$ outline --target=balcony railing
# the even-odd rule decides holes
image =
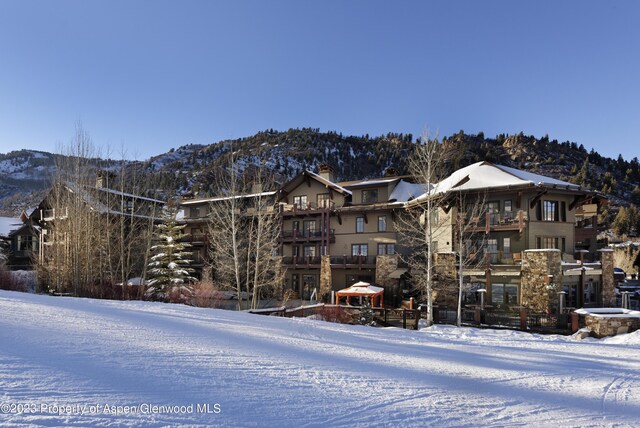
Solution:
[[[187,242],[192,244],[197,243],[204,243],[208,242],[208,238],[207,235],[203,234],[186,234],[182,237],[181,241],[183,242]]]
[[[352,255],[345,255],[341,256],[331,256],[331,265],[337,267],[341,266],[345,268],[358,267],[358,268],[375,266],[376,260],[376,256]]]
[[[516,212],[487,213],[483,216],[475,216],[470,218],[469,225],[470,231],[475,232],[483,231],[487,233],[493,230],[524,230],[526,226],[527,214],[524,210],[520,210]]]
[[[282,238],[286,241],[305,240],[318,240],[322,239],[323,235],[323,231],[319,230],[283,230],[281,234]],[[335,229],[324,230],[324,236],[327,236],[331,238],[335,238]]]
[[[282,204],[282,212],[287,213],[302,214],[300,215],[308,214],[325,210],[331,210],[335,208],[335,202],[330,200],[326,200],[319,203],[313,202],[286,204]]]
[[[301,267],[310,266],[319,267],[321,260],[321,256],[293,256],[289,257],[283,257],[283,264],[289,266],[297,267]]]

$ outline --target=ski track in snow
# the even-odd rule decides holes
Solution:
[[[576,341],[568,337],[438,326],[418,331],[340,325],[305,319],[289,319],[157,303],[104,301],[28,294],[0,291],[0,404],[61,405],[159,405],[220,404],[220,414],[191,413],[129,414],[51,414],[47,412],[0,414],[0,426],[165,426],[169,425],[255,427],[488,426],[637,426],[640,421],[640,332],[628,335],[628,340],[613,339]]]

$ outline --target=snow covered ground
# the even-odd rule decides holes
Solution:
[[[146,426],[187,425],[204,426],[357,427],[386,426],[637,426],[640,422],[640,332],[604,340],[577,341],[567,337],[533,335],[512,331],[498,331],[438,326],[420,332],[333,324],[307,319],[285,319],[234,312],[155,303],[106,301],[27,294],[0,290],[0,426]]]

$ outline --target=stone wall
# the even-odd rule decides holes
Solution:
[[[375,282],[378,286],[382,286],[386,289],[392,289],[397,283],[398,279],[389,278],[389,275],[397,269],[398,263],[398,255],[378,255],[376,258],[376,263]]]
[[[590,329],[593,336],[600,338],[603,337],[614,336],[618,334],[630,333],[636,330],[640,329],[640,319],[631,317],[627,318],[617,317],[606,318],[588,315],[585,318],[586,327]]]
[[[543,250],[528,250],[524,251],[522,262],[521,279],[521,295],[520,297],[521,305],[535,312],[545,312],[555,300],[558,291],[561,291],[562,277],[561,251],[556,249],[547,249]],[[550,282],[549,275],[554,275]]]
[[[614,257],[613,250],[607,249],[599,250],[601,256],[602,276],[601,287],[602,285],[602,300],[605,307],[612,307],[616,305],[614,270]]]
[[[439,252],[434,255],[434,299],[438,305],[449,307],[457,307],[458,293],[457,269],[456,258],[456,253],[452,252]]]

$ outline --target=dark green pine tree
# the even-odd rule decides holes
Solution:
[[[187,225],[179,225],[176,220],[176,209],[172,207],[165,207],[161,224],[156,225],[155,238],[156,244],[151,247],[153,255],[149,263],[149,288],[146,294],[155,300],[185,303],[192,295],[192,283],[197,279],[190,275],[195,271],[190,267],[192,254],[188,250],[192,245],[181,241],[184,235],[182,230]]]

